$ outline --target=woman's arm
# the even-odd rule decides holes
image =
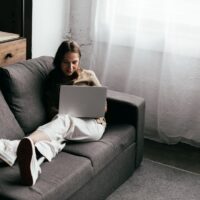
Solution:
[[[58,114],[59,95],[60,88],[58,84],[57,86],[55,79],[54,81],[51,76],[49,76],[46,81],[45,88],[45,100],[45,104],[47,115],[48,120],[50,120],[57,114]]]

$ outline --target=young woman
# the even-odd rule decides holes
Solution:
[[[59,86],[62,84],[74,85],[81,86],[79,85],[102,86],[93,71],[84,69],[80,67],[81,50],[79,46],[75,41],[69,40],[61,43],[58,49],[53,62],[55,69],[49,73],[46,83],[45,94],[48,116],[51,121],[44,125],[37,128],[37,130],[32,133],[27,137],[24,138],[20,141],[16,140],[12,141],[4,139],[0,139],[0,157],[11,166],[14,164],[16,159],[18,159],[19,167],[22,180],[25,185],[34,185],[41,171],[40,165],[45,159],[51,161],[56,155],[59,152],[63,149],[65,145],[64,141],[68,140],[77,141],[95,141],[100,139],[104,132],[106,126],[106,122],[104,117],[96,119],[87,119],[72,117],[67,114],[58,114]],[[41,157],[37,159],[36,151],[40,153]]]

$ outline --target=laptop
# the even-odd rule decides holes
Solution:
[[[103,117],[105,113],[106,98],[107,94],[107,88],[105,87],[89,86],[79,86],[65,85],[61,85],[60,87],[59,108],[59,114],[68,114],[74,117],[85,118],[96,118]]]

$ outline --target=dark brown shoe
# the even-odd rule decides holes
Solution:
[[[23,184],[29,186],[34,185],[37,179],[39,174],[41,171],[41,169],[37,161],[34,144],[30,138],[25,138],[20,141],[17,151],[17,157],[19,165],[20,172]]]

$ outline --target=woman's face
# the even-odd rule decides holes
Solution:
[[[79,64],[80,60],[79,55],[78,53],[68,52],[69,53],[65,53],[63,59],[61,63],[61,71],[67,76],[71,76],[74,72],[78,70],[79,66]]]

